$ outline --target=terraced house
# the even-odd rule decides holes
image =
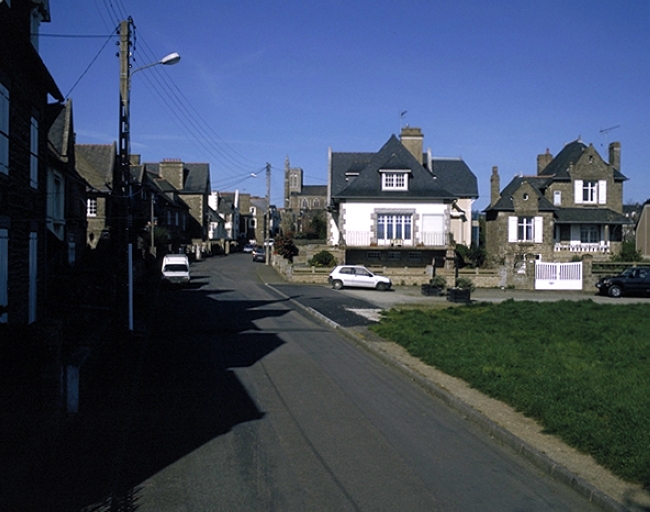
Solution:
[[[391,266],[425,266],[435,261],[440,267],[448,251],[457,243],[469,246],[471,242],[471,211],[473,202],[478,196],[477,178],[461,158],[434,158],[430,150],[423,151],[423,134],[419,128],[404,127],[398,139],[394,134],[378,152],[329,152],[328,207],[330,218],[328,231],[329,243],[345,249],[346,263],[358,263]]]
[[[588,147],[580,139],[567,144],[555,158],[547,151],[537,157],[537,174],[530,176],[515,176],[501,192],[498,167],[493,168],[491,179],[491,204],[486,210],[486,248],[489,254],[503,258],[509,256],[522,261],[526,254],[534,254],[539,261],[569,261],[584,254],[591,254],[596,259],[608,259],[610,254],[619,252],[622,240],[623,226],[629,222],[623,214],[623,183],[627,178],[620,172],[621,162],[621,146],[619,142],[609,144],[609,162],[604,161],[591,143]]]

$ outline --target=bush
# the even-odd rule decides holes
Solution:
[[[472,280],[466,277],[460,277],[456,279],[455,285],[457,288],[466,289],[470,289],[468,290],[473,291],[475,290],[475,286]]]
[[[323,250],[313,256],[308,262],[309,266],[322,267],[333,267],[337,265],[337,261],[335,257],[329,251]]]
[[[612,256],[612,261],[631,262],[638,262],[644,260],[641,252],[636,250],[636,243],[634,239],[629,241],[624,241],[622,244],[620,253]]]
[[[435,277],[431,278],[429,283],[430,285],[435,287],[439,287],[443,289],[446,288],[447,284],[446,278],[442,276],[433,276]]]
[[[293,257],[299,254],[299,250],[295,245],[291,236],[287,235],[281,235],[275,239],[274,246],[274,251],[286,259],[290,262],[293,262]]]

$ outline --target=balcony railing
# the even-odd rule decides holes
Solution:
[[[420,240],[406,239],[389,239],[379,240],[376,245],[381,246],[394,246],[392,247],[422,245],[428,247],[444,247],[448,238],[446,232],[424,232],[419,235]],[[346,245],[350,247],[366,247],[370,246],[372,241],[371,232],[367,231],[347,231],[344,235]]]
[[[586,253],[610,253],[610,246],[609,242],[604,242],[600,243],[581,243],[577,244],[565,243],[556,243],[554,247],[554,252],[563,252]]]

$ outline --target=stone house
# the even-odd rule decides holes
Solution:
[[[419,128],[404,127],[399,138],[393,135],[378,152],[360,153],[347,153],[329,152],[328,200],[329,224],[328,228],[329,244],[345,248],[345,263],[391,266],[426,266],[434,262],[440,267],[450,251],[458,244],[470,245],[472,232],[471,215],[473,201],[478,197],[477,178],[461,158],[434,158],[429,150],[423,152],[423,135]]]
[[[209,198],[211,191],[209,163],[185,163],[178,159],[165,159],[159,163],[144,163],[146,172],[156,175],[170,183],[177,191],[180,198],[188,205],[190,215],[187,228],[191,238],[193,246],[207,248],[208,234],[210,225]]]
[[[76,169],[72,107],[72,101],[68,100],[65,104],[52,104],[48,106],[48,140],[49,156],[47,172],[47,195],[46,208],[47,244],[48,303],[63,301],[63,288],[59,283],[66,280],[75,265],[84,255],[87,227],[86,212],[86,182],[78,173]]]
[[[500,191],[500,178],[497,166],[493,168],[491,179],[491,204],[485,211],[486,219],[486,249],[489,255],[498,258],[513,257],[515,262],[522,262],[527,254],[533,254],[537,259],[547,261],[568,261],[584,254],[591,254],[596,259],[608,259],[610,254],[619,252],[622,240],[623,227],[628,221],[623,214],[623,183],[626,179],[620,171],[620,143],[615,142],[609,145],[609,162],[605,162],[591,143],[588,147],[579,139],[566,145],[555,158],[548,152],[537,157],[537,174],[532,176],[515,176],[504,189]]]
[[[40,23],[50,21],[48,2],[33,2],[25,0],[15,0],[10,3],[0,1],[0,323],[31,324],[43,317],[47,277],[46,243],[48,234],[47,222],[48,152],[48,96],[59,102],[65,100],[38,53],[38,33]]]
[[[636,226],[636,250],[645,258],[650,258],[650,199],[643,204]]]

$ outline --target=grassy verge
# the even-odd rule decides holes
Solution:
[[[383,337],[395,341],[424,362],[465,381],[488,395],[508,403],[523,413],[538,420],[548,433],[556,434],[569,444],[593,456],[598,462],[626,480],[650,487],[650,304],[604,305],[590,301],[528,302],[510,300],[499,304],[478,303],[468,306],[433,310],[409,309],[387,311],[373,330]]]

